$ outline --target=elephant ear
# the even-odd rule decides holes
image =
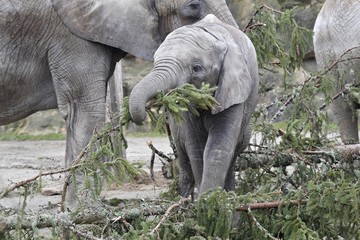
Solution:
[[[253,86],[253,82],[246,60],[246,48],[248,43],[244,36],[239,35],[238,44],[230,33],[229,30],[223,27],[223,23],[215,21],[213,18],[209,19],[211,24],[206,24],[206,18],[198,23],[205,22],[202,28],[217,39],[222,45],[226,45],[222,68],[219,77],[217,86],[218,87],[215,93],[215,99],[219,102],[220,106],[212,110],[213,115],[226,109],[235,104],[239,104],[245,102],[251,93]],[[232,28],[241,34],[244,34],[237,29]]]
[[[149,7],[145,1],[141,2],[137,0],[128,1],[122,0],[52,0],[53,6],[55,10],[62,20],[72,33],[84,39],[100,43],[120,49],[135,56],[149,60],[153,60],[153,55],[160,44],[161,40],[157,31],[157,17],[154,11]]]
[[[228,108],[233,105],[242,103],[246,101],[250,94],[252,89],[253,83],[249,70],[243,55],[239,50],[237,45],[230,45],[230,47],[228,43],[228,48],[224,58],[222,69],[219,78],[217,86],[218,87],[215,93],[215,99],[220,103],[220,107],[217,108],[211,111],[214,114],[218,113]]]

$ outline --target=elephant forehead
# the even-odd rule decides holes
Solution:
[[[179,31],[175,31],[169,35],[163,43],[155,53],[155,60],[157,56],[162,56],[166,55],[173,56],[178,56],[178,57],[198,54],[202,55],[207,56],[213,52],[217,47],[216,43],[216,39],[205,33],[203,29],[197,28],[198,31],[192,28],[185,28],[183,29],[179,29]],[[207,54],[203,54],[206,50]]]

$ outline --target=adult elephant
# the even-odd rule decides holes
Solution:
[[[185,26],[170,33],[156,52],[154,58],[154,69],[133,88],[129,100],[129,108],[132,119],[136,122],[142,122],[146,116],[145,108],[147,101],[156,95],[158,91],[167,91],[181,86],[186,83],[192,83],[199,88],[204,81],[212,86],[217,86],[214,96],[220,105],[211,110],[201,111],[199,116],[187,112],[182,114],[183,121],[179,124],[170,117],[170,126],[175,142],[178,154],[180,167],[180,194],[185,197],[193,193],[194,188],[198,190],[195,196],[215,187],[222,187],[228,190],[234,189],[234,164],[237,153],[241,152],[248,144],[251,133],[250,120],[256,105],[258,96],[258,70],[255,50],[250,40],[245,34],[235,27],[225,24],[211,14],[197,23],[189,26]]]
[[[349,0],[345,1],[337,0],[327,0],[324,4],[316,20],[314,28],[314,46],[316,59],[319,69],[326,69],[334,62],[340,58],[345,59],[354,59],[349,61],[340,61],[333,69],[330,73],[336,80],[334,84],[334,89],[338,92],[342,91],[346,85],[358,81],[360,76],[360,61],[358,60],[360,56],[360,0]],[[360,105],[347,96],[341,96],[332,102],[331,108],[334,115],[334,120],[338,126],[342,141],[346,144],[359,143],[358,130],[358,119],[356,111]]]
[[[153,54],[167,34],[173,30],[183,25],[194,23],[209,13],[213,13],[224,21],[236,26],[236,24],[224,0],[78,0],[2,0],[0,7],[0,125],[7,124],[23,118],[37,111],[58,108],[67,125],[66,166],[69,166],[74,158],[89,141],[94,129],[105,122],[105,103],[107,82],[113,73],[116,62],[127,53],[149,60],[153,60]]]

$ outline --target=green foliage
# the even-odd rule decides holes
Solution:
[[[169,113],[176,121],[180,122],[182,119],[182,113],[188,111],[195,115],[199,115],[199,110],[206,110],[214,108],[218,105],[217,101],[214,99],[213,94],[217,87],[210,87],[210,85],[205,83],[202,84],[201,88],[197,88],[192,84],[187,83],[182,86],[178,88],[172,90],[167,93],[159,92],[154,98],[148,105],[146,110],[148,115],[156,130],[163,131],[167,117],[166,117]],[[121,121],[122,125],[126,126],[132,121],[130,116],[128,99],[127,96],[124,100],[123,115]]]
[[[84,189],[91,189],[95,195],[99,195],[102,189],[104,181],[109,185],[115,184],[118,185],[127,180],[131,180],[137,177],[141,174],[141,170],[136,168],[137,167],[121,157],[123,149],[127,147],[127,143],[122,131],[122,127],[111,122],[110,122],[99,132],[95,134],[85,150],[84,151],[85,153],[81,162],[73,167],[73,177],[76,178],[76,172],[79,172],[84,175]]]
[[[221,190],[212,190],[211,192],[201,196],[199,200],[195,203],[196,215],[196,219],[198,224],[204,228],[205,236],[218,238],[223,239],[229,239],[230,237],[235,210],[235,203],[236,195],[232,192],[228,192]]]
[[[210,87],[210,85],[206,83],[202,83],[202,85],[200,89],[197,88],[192,84],[185,83],[182,87],[171,90],[168,94],[164,94],[161,92],[157,95],[155,100],[154,105],[162,105],[169,113],[173,117],[179,122],[183,119],[180,113],[189,111],[193,114],[198,116],[199,114],[198,110],[208,110],[213,108],[219,104],[217,102],[212,95],[215,91],[217,87]]]
[[[251,39],[255,47],[257,53],[259,68],[270,64],[277,65],[279,64],[285,71],[285,73],[291,73],[297,67],[301,66],[306,49],[308,49],[312,41],[312,31],[299,26],[293,18],[294,13],[294,9],[287,10],[284,12],[280,12],[263,5],[254,15],[251,21],[244,30],[244,31]]]

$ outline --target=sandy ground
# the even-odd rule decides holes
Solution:
[[[0,141],[0,190],[12,183],[30,178],[39,174],[40,171],[52,171],[61,169],[64,165],[65,145],[65,141]],[[156,156],[154,169],[156,173],[156,182],[151,181],[150,179],[144,180],[138,183],[128,183],[121,186],[110,189],[104,190],[102,195],[107,198],[156,198],[161,192],[165,190],[168,182],[160,174],[162,164]],[[127,138],[128,142],[127,159],[132,162],[141,162],[145,171],[149,172],[149,165],[152,152],[146,144],[151,141],[156,148],[165,153],[170,153],[171,149],[169,145],[167,137],[148,137],[146,138]],[[45,177],[42,182],[43,186],[41,193],[34,195],[29,198],[27,208],[33,210],[56,204],[60,202],[60,195],[47,196],[51,193],[59,192],[62,187],[64,175],[55,175],[51,177]],[[18,209],[21,201],[20,192],[16,191],[9,194],[7,198],[0,199],[0,206],[8,208]]]

